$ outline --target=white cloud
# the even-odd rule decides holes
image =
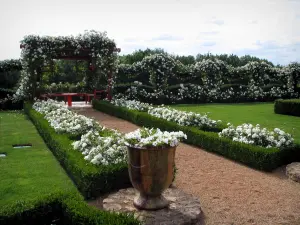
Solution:
[[[141,1],[135,0],[122,1],[118,0],[88,0],[84,1],[74,0],[57,0],[47,1],[29,0],[24,1],[12,0],[6,2],[0,1],[0,27],[1,31],[0,54],[0,59],[20,57],[19,41],[27,34],[54,35],[75,35],[87,29],[93,29],[108,32],[108,36],[115,40],[124,53],[129,53],[137,49],[160,47],[170,52],[179,54],[194,55],[198,53],[231,53],[238,52],[258,54],[265,55],[271,60],[286,62],[295,58],[295,52],[293,46],[300,42],[300,29],[294,29],[300,26],[299,14],[298,10],[300,6],[299,1],[275,0],[255,0],[251,1],[245,0],[229,0],[225,1],[217,0],[145,0]],[[255,42],[259,40],[262,44],[271,43],[279,47],[290,46],[283,54],[274,48],[271,55],[270,49],[263,48]]]

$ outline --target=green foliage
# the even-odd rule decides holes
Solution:
[[[300,99],[290,99],[282,100],[284,99],[279,99],[275,101],[274,108],[274,112],[278,114],[283,114],[296,116],[300,117]]]
[[[247,55],[239,57],[239,56],[232,54],[231,55],[225,54],[216,55],[209,53],[206,54],[197,54],[196,59],[196,61],[201,61],[205,59],[210,59],[214,61],[217,59],[222,60],[222,61],[227,63],[227,64],[232,66],[235,67],[243,66],[250,62],[265,62],[272,66],[274,64],[266,59],[260,59],[254,56]]]
[[[195,57],[191,55],[186,56],[182,55],[174,55],[174,58],[179,61],[185,65],[193,64],[198,61],[202,61],[204,59],[209,59],[213,60],[213,61],[217,59],[221,60],[234,67],[244,66],[245,65],[250,62],[265,62],[272,66],[274,64],[266,59],[261,59],[257,57],[248,55],[242,56],[240,57],[236,55],[232,54],[231,55],[225,54],[219,54],[221,55],[208,53],[206,54],[199,54]],[[128,64],[132,64],[141,61],[143,58],[152,54],[158,54],[162,53],[165,54],[169,54],[162,49],[159,48],[153,49],[146,48],[148,49],[143,50],[139,50],[135,51],[132,53],[120,56],[120,63]]]
[[[132,64],[143,60],[145,58],[143,57],[149,56],[153,54],[167,54],[163,49],[157,48],[152,50],[148,48],[144,50],[137,50],[130,54],[125,55],[121,56],[119,56],[120,63],[125,64]]]
[[[0,61],[0,72],[17,71],[23,70],[22,69],[21,61],[18,59],[9,59],[11,60],[6,60]]]
[[[296,158],[300,158],[299,147],[291,149],[285,149],[284,151],[274,148],[267,149],[261,147],[244,144],[245,143],[234,142],[229,139],[219,137],[217,133],[203,131],[193,127],[183,126],[178,125],[175,123],[160,119],[152,116],[144,112],[140,112],[126,109],[127,108],[117,107],[107,102],[94,100],[92,106],[96,109],[111,115],[125,119],[141,126],[159,128],[167,131],[180,130],[187,134],[187,140],[183,140],[187,143],[198,146],[208,151],[214,152],[257,169],[261,170],[270,171],[286,163],[290,162]]]
[[[10,60],[6,60],[0,61],[0,88],[2,88],[11,89],[15,87],[20,77],[20,70],[22,70],[22,68],[21,61],[19,60],[12,59]],[[1,95],[0,98],[1,100]]]
[[[74,181],[76,184],[80,192],[87,198],[94,197],[112,190],[127,187],[131,185],[130,183],[127,164],[123,163],[115,165],[106,165],[108,166],[101,165],[97,166],[87,162],[79,151],[74,150],[71,144],[74,137],[72,137],[62,134],[57,134],[41,114],[32,109],[30,104],[25,104],[25,111],[34,124],[49,148]]]
[[[65,60],[56,60],[52,62],[54,63],[52,64],[48,65],[43,69],[45,70],[42,75],[42,83],[45,84],[52,85],[50,84],[55,83],[57,84],[61,82],[62,83],[69,83],[74,84],[80,82],[85,78],[87,69],[88,69],[88,63],[84,61],[80,61],[76,60],[75,61]]]

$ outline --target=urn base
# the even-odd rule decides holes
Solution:
[[[145,210],[157,210],[165,208],[169,206],[169,202],[163,195],[155,196],[146,196],[141,194],[137,194],[139,195],[135,197],[133,202],[134,206],[138,209]]]

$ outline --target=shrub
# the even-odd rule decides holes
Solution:
[[[196,128],[195,127],[181,126],[173,122],[154,117],[144,112],[140,112],[132,110],[129,110],[123,107],[117,107],[107,102],[94,100],[93,103],[93,108],[108,114],[125,119],[141,126],[159,128],[168,131],[180,130],[186,134],[188,138],[183,142],[198,146],[208,151],[214,152],[257,169],[268,171],[270,171],[282,165],[300,158],[299,146],[292,148],[288,148],[283,151],[276,148],[265,148],[232,141],[227,138],[220,138],[217,133],[203,131]]]
[[[19,101],[13,102],[12,100],[2,101],[3,99],[7,98],[7,95],[13,95],[15,90],[9,89],[0,88],[0,110],[19,110],[23,109],[23,101]]]
[[[127,214],[120,214],[109,212],[99,210],[91,206],[88,206],[84,201],[81,195],[76,190],[69,193],[63,193],[59,192],[52,194],[45,198],[41,199],[38,198],[33,200],[24,202],[22,201],[16,202],[15,204],[9,205],[0,209],[0,224],[7,225],[23,225],[25,224],[38,225],[42,224],[47,225],[54,224],[59,225],[68,224],[70,225],[75,224],[102,225],[121,225],[125,224],[130,225],[137,225],[141,223],[138,220],[134,219],[133,215]]]
[[[73,149],[72,141],[67,134],[57,134],[55,131],[43,117],[43,115],[32,109],[32,106],[27,102],[24,107],[26,113],[32,121],[48,146],[61,164],[76,184],[80,192],[87,198],[95,197],[100,194],[105,193],[114,189],[129,187],[130,183],[128,172],[128,168],[126,163],[121,163],[114,165],[94,165],[85,160],[80,152]]]
[[[258,123],[255,127],[251,124],[243,124],[235,127],[228,122],[229,127],[222,130],[219,134],[220,137],[226,137],[231,139],[234,141],[240,142],[248,144],[256,145],[268,148],[275,147],[284,150],[284,148],[293,147],[294,143],[294,140],[290,134],[283,131],[278,128],[275,128],[274,131],[270,131],[265,128],[261,128]]]
[[[278,114],[283,114],[296,116],[300,116],[300,99],[289,99],[285,100],[281,99],[279,99],[275,101],[274,108],[274,112]]]

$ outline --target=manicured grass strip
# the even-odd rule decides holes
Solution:
[[[285,100],[281,99],[279,99],[275,101],[274,108],[274,112],[278,114],[283,114],[295,116],[300,117],[300,99],[289,99]]]
[[[68,135],[61,134],[57,134],[53,128],[49,125],[48,121],[43,118],[43,115],[32,109],[30,104],[25,104],[24,108],[29,117],[32,121],[50,149],[67,172],[76,184],[80,192],[87,198],[95,197],[113,190],[127,187],[131,185],[128,172],[128,167],[126,163],[120,163],[116,165],[94,165],[85,160],[81,152],[74,150],[71,144],[73,142]]]
[[[28,119],[26,119],[24,114],[15,112],[5,113],[0,113],[0,152],[7,152],[7,158],[0,158],[1,169],[0,176],[1,183],[0,188],[0,207],[22,200],[23,201],[31,200],[35,198],[41,198],[50,194],[59,191],[67,192],[76,190],[76,189],[72,182],[49,150],[33,125]],[[13,148],[12,144],[22,144],[25,143],[32,143],[33,146],[29,148]]]
[[[281,152],[279,149],[273,148],[268,149],[256,146],[231,141],[230,139],[223,138],[219,138],[217,133],[203,131],[193,127],[181,126],[175,123],[160,119],[152,116],[144,112],[140,112],[132,110],[129,110],[123,107],[117,107],[107,102],[103,101],[93,100],[93,108],[108,114],[125,119],[141,126],[158,128],[169,131],[176,131],[180,130],[187,134],[188,138],[184,142],[195,145],[205,149],[205,150],[217,153],[226,157],[242,163],[254,168],[267,171],[270,171],[284,164],[300,158],[299,149],[295,148],[287,149]]]
[[[227,104],[217,104],[213,103],[211,104],[198,104],[176,105],[172,105],[171,107],[179,110],[188,111],[199,113],[205,113],[209,112],[209,117],[216,120],[221,119],[225,124],[229,122],[236,126],[245,123],[250,123],[254,125],[259,124],[263,127],[269,128],[271,131],[275,128],[279,128],[293,135],[296,143],[300,145],[300,118],[286,115],[274,114],[274,103],[249,103]]]
[[[0,224],[6,225],[43,224],[54,224],[58,225],[63,224],[82,224],[101,225],[127,224],[136,225],[141,223],[133,218],[133,215],[117,214],[97,210],[96,208],[88,206],[72,182],[51,153],[47,148],[45,144],[30,121],[26,119],[22,113],[12,112],[0,112],[0,152],[7,152],[7,158],[0,158],[1,171],[0,172]],[[13,149],[12,144],[32,143],[32,148],[17,149]]]

